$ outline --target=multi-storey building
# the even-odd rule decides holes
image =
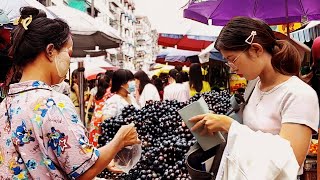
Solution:
[[[145,71],[148,71],[150,64],[154,63],[155,58],[154,58],[158,51],[157,38],[157,34],[156,30],[152,30],[152,27],[148,17],[144,16],[137,16],[136,31],[135,35],[136,35],[136,49],[135,63],[136,69],[141,69]]]
[[[134,14],[135,6],[133,0],[109,0],[109,10],[112,14],[114,16],[110,17],[109,18],[109,25],[118,31],[123,40],[122,46],[116,50],[118,51],[117,55],[117,59],[120,66],[127,69],[134,70],[133,60],[135,56],[135,41],[134,39],[135,35],[135,31],[136,19]]]

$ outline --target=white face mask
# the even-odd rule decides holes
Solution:
[[[130,94],[134,92],[135,92],[135,81],[129,81],[128,84],[128,88],[126,88],[122,86],[121,87],[125,90],[126,90],[128,94]]]
[[[62,78],[64,78],[68,72],[70,65],[70,57],[68,53],[68,49],[62,49],[58,55],[54,58],[55,63],[57,72],[59,77]]]

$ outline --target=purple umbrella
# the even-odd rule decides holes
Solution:
[[[236,16],[248,16],[248,17],[261,19],[271,25],[291,23],[294,22],[301,22],[304,20],[316,20],[320,19],[320,0],[240,0],[210,0],[199,2],[193,1],[189,5],[187,9],[184,10],[184,17],[190,19],[204,23],[208,24],[209,20],[212,21],[211,24],[221,26],[226,25],[229,20]]]

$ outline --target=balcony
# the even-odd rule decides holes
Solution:
[[[110,20],[110,26],[117,30],[119,29],[119,23],[120,25],[119,21],[114,20]]]
[[[121,1],[119,0],[110,0],[110,3],[114,4],[116,7],[121,7]]]
[[[147,50],[146,46],[136,46],[136,51],[142,51],[146,52]]]
[[[109,9],[112,14],[114,15],[118,14],[119,11],[118,11],[116,6],[112,3],[109,4]]]

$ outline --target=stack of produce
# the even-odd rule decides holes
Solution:
[[[115,174],[111,173],[106,170],[99,175],[100,178],[113,179],[166,179],[178,179],[183,180],[190,179],[185,164],[185,154],[195,142],[195,141],[189,129],[181,122],[183,122],[177,111],[187,105],[197,100],[198,100],[202,95],[208,104],[209,109],[216,113],[225,114],[230,108],[230,95],[225,91],[218,92],[213,91],[200,95],[196,95],[187,102],[182,103],[175,101],[157,101],[148,104],[140,110],[136,110],[133,106],[129,106],[123,109],[122,113],[118,116],[107,119],[101,125],[103,134],[99,139],[99,145],[102,146],[111,141],[118,130],[122,125],[134,123],[138,131],[139,137],[142,142],[142,156],[138,164],[127,174]]]

